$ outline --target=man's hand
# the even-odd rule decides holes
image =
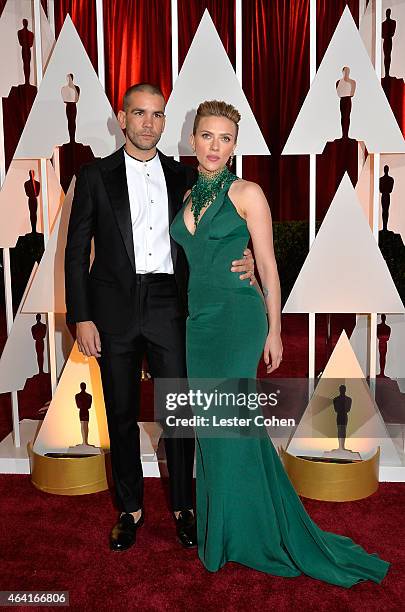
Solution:
[[[241,274],[239,278],[242,280],[250,278],[250,285],[255,285],[256,281],[254,274],[254,259],[250,250],[251,249],[245,249],[244,253],[244,258],[239,260],[232,261],[231,271]]]
[[[76,323],[76,335],[79,351],[88,357],[92,356],[97,357],[101,357],[101,345],[99,333],[95,324],[91,321],[85,321]]]

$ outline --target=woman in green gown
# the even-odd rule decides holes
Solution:
[[[171,236],[184,248],[189,264],[190,274],[188,292],[189,316],[187,322],[187,366],[189,379],[230,379],[255,378],[262,352],[269,374],[278,367],[282,358],[280,299],[280,287],[273,245],[271,212],[263,192],[257,184],[239,179],[228,170],[226,164],[235,151],[240,115],[234,107],[223,102],[209,101],[199,105],[190,142],[199,161],[199,177],[171,226]],[[273,575],[291,577],[303,574],[346,588],[367,579],[380,583],[388,571],[389,563],[366,551],[347,537],[323,531],[308,516],[286,473],[270,439],[266,436],[210,437],[197,430],[196,472],[197,488],[197,525],[199,557],[208,570],[215,572],[228,561],[237,562]],[[247,280],[242,282],[229,268],[228,263],[246,247],[251,237],[263,289],[263,295]]]

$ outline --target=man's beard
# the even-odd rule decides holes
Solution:
[[[147,151],[153,149],[159,141],[161,137],[161,134],[155,136],[152,140],[147,143],[143,142],[136,134],[132,134],[127,131],[127,135],[132,144],[133,144],[137,149]]]

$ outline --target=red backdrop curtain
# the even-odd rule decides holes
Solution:
[[[146,80],[158,84],[161,88],[167,98],[172,88],[171,69],[171,17],[170,0],[133,0],[129,2],[121,0],[103,0],[104,22],[105,68],[106,93],[115,112],[121,108],[122,97],[127,87],[134,83]],[[95,0],[59,0],[55,5],[55,22],[57,35],[60,30],[68,12],[80,35],[87,52],[97,71],[97,45]]]
[[[55,26],[56,38],[59,34],[67,14],[69,14],[77,30],[88,55],[96,71],[97,71],[97,44],[95,0],[57,0],[54,4]]]
[[[308,156],[280,156],[309,88],[309,0],[282,0],[270,3],[265,0],[246,0],[243,4],[243,87],[271,151],[271,157],[251,157],[243,159],[244,177],[260,183],[269,199],[274,220],[308,219],[308,189],[309,163]],[[318,163],[317,182],[317,218],[322,218],[329,205],[344,171],[348,170],[354,181],[357,170],[357,148],[328,151]],[[344,8],[347,3],[354,17],[358,20],[358,0],[337,0],[332,3],[327,0],[317,0],[317,57],[321,60]]]
[[[308,89],[309,79],[309,0],[269,2],[265,0],[250,0],[243,3],[242,21],[243,27],[243,88],[271,152],[271,157],[245,157],[243,161],[243,173],[245,178],[260,183],[269,200],[274,220],[306,219],[308,215],[308,160],[306,156],[281,157],[281,151],[292,127]]]
[[[121,100],[126,89],[132,84],[143,81],[148,81],[159,85],[167,99],[172,88],[171,67],[171,15],[170,0],[133,0],[126,2],[119,0],[104,0],[104,21],[106,72],[106,91],[115,113],[121,108]]]
[[[235,65],[235,4],[234,0],[229,0],[226,2],[218,2],[218,0],[191,0],[178,0],[178,22],[179,70],[182,65],[196,31],[205,10],[208,9],[225,49],[233,65]]]

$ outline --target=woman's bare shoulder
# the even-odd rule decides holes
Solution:
[[[238,201],[242,204],[255,198],[264,196],[263,192],[261,188],[257,183],[243,179],[239,179],[230,186],[229,195],[233,197],[235,201]]]

